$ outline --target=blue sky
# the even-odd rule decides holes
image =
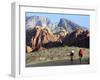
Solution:
[[[64,18],[72,21],[81,26],[83,26],[89,28],[90,26],[90,16],[88,15],[82,15],[76,14],[78,15],[74,14],[64,14],[56,13],[58,14],[50,13],[40,13],[34,12],[36,13],[32,12],[26,12],[26,17],[35,16],[39,16],[46,17],[53,23],[59,22],[60,18]]]

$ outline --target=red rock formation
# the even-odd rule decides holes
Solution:
[[[26,51],[27,53],[31,53],[33,50],[30,46],[26,46]]]
[[[30,44],[31,42],[31,46],[34,52],[34,50],[40,50],[44,49],[44,44],[46,44],[51,41],[52,42],[53,42],[57,41],[57,37],[55,35],[54,36],[52,32],[50,32],[50,30],[42,28],[38,27],[40,28],[36,28],[34,29],[35,35],[32,36],[31,40]]]
[[[86,31],[81,29],[79,29],[75,30],[75,31],[71,33],[63,39],[63,43],[67,45],[73,46],[77,46],[89,48],[89,31],[87,29]]]

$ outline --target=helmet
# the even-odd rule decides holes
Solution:
[[[74,53],[74,50],[70,51],[73,53]]]

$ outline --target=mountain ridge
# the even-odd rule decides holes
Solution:
[[[33,16],[29,17],[26,17],[26,30],[32,28],[32,29],[36,26],[40,26],[40,27],[44,26],[48,26],[52,31],[53,32],[55,33],[59,31],[61,29],[61,30],[65,30],[70,32],[74,32],[73,31],[80,28],[81,29],[87,30],[88,29],[84,27],[79,25],[72,21],[65,18],[60,18],[60,20],[56,23],[52,23],[50,19],[49,21],[49,18],[40,16]],[[57,30],[58,30],[58,31],[57,31]]]

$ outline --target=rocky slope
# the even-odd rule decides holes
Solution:
[[[54,23],[49,20],[48,18],[39,16],[32,16],[30,17],[26,17],[26,31],[28,29],[32,29],[36,26],[41,26],[39,27],[44,26],[48,26],[51,30],[53,33],[54,33],[64,30],[71,32],[72,32],[78,29],[87,29],[85,27],[81,27],[81,26],[67,19],[63,18],[61,18],[58,22]]]
[[[50,20],[47,18],[37,16],[34,16],[26,18],[26,52],[29,53],[33,51],[41,50],[49,48],[62,46],[66,45],[71,46],[75,46],[89,48],[89,38],[90,40],[89,30],[87,30],[71,21],[66,19],[61,18],[59,22],[55,24],[52,24]]]
[[[67,19],[61,18],[58,24],[58,27],[61,27],[70,32],[72,32],[78,29],[82,29],[82,27],[75,23]]]
[[[70,46],[77,46],[82,47],[89,48],[90,34],[90,32],[88,30],[78,29],[74,31],[67,36],[63,39],[63,43]]]

